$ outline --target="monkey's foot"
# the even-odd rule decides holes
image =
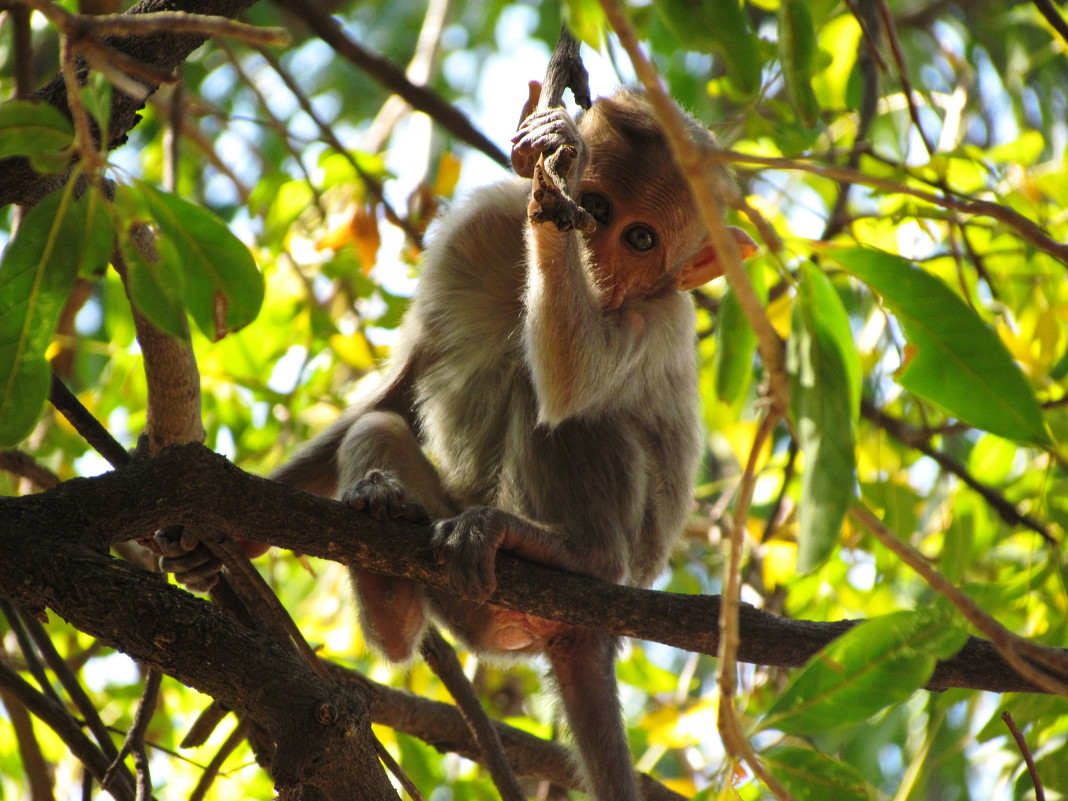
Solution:
[[[421,504],[406,501],[404,490],[395,474],[378,470],[370,470],[365,477],[351,486],[344,489],[340,496],[340,500],[356,510],[365,512],[376,520],[402,520],[422,525],[430,525],[430,516]]]

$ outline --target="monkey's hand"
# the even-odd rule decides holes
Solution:
[[[356,510],[365,512],[377,520],[401,520],[428,526],[431,520],[425,508],[417,503],[407,501],[404,490],[395,474],[386,471],[370,470],[365,477],[343,491],[340,500]]]
[[[176,581],[190,590],[196,592],[208,592],[218,581],[222,563],[194,533],[181,526],[175,526],[155,533],[153,540],[161,555],[159,566],[163,572],[173,573]]]
[[[457,596],[482,604],[492,595],[497,585],[495,571],[496,555],[502,544],[511,515],[489,507],[474,507],[465,510],[454,518],[437,521],[431,529],[431,547],[439,564],[445,565],[450,592]]]
[[[533,177],[531,204],[527,208],[532,223],[554,222],[559,230],[565,231],[573,229],[588,232],[596,228],[593,218],[570,197],[569,188],[574,187],[585,170],[589,157],[588,148],[570,115],[561,107],[532,113],[520,126],[513,140],[512,160],[519,174]]]

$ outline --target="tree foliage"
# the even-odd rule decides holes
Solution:
[[[732,186],[713,198],[762,245],[759,255],[695,294],[707,455],[694,513],[660,593],[621,590],[502,561],[500,602],[632,636],[618,664],[629,737],[649,798],[1019,799],[1068,795],[1068,617],[1063,539],[1068,522],[1068,326],[1067,23],[1046,0],[917,3],[904,0],[679,0],[528,3],[145,0],[139,4],[13,0],[0,5],[0,87],[0,174],[0,495],[0,798],[62,798],[104,782],[115,798],[135,798],[139,780],[158,798],[269,798],[309,781],[328,796],[383,797],[371,734],[426,797],[496,798],[481,752],[452,708],[438,664],[391,667],[363,645],[337,559],[434,582],[416,532],[350,519],[344,508],[258,479],[333,418],[389,353],[433,218],[468,191],[506,174],[506,147],[531,79],[539,79],[563,19],[582,40],[595,94],[651,79],[631,44],[638,41],[673,96],[714,131],[724,149],[697,165],[730,164]],[[177,523],[202,531],[230,566],[235,595],[262,599],[246,561],[216,530],[280,545],[255,566],[321,659],[300,657],[280,610],[265,600],[237,619],[150,574],[138,538]],[[575,789],[536,665],[495,666],[461,653],[461,664],[498,727],[506,754],[532,796],[540,780]],[[138,708],[149,667],[166,675]],[[163,449],[201,440],[240,470],[195,448]],[[182,746],[195,719],[204,744]],[[123,447],[86,428],[94,417]]]

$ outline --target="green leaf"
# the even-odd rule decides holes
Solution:
[[[793,329],[788,345],[787,366],[792,378],[792,410],[800,447],[805,456],[801,482],[801,496],[799,514],[800,534],[798,570],[806,573],[823,562],[834,549],[848,505],[854,496],[855,472],[854,427],[859,415],[860,366],[846,312],[838,295],[827,276],[813,264],[802,265]]]
[[[733,291],[729,287],[720,304],[717,329],[721,333],[717,340],[713,365],[717,398],[728,404],[735,403],[745,391],[753,374],[753,358],[757,343],[756,337]],[[748,263],[745,267],[759,297],[765,302],[767,296],[763,267],[758,263]]]
[[[928,681],[938,660],[948,658],[960,650],[967,638],[967,631],[957,617],[943,605],[932,605],[912,611],[903,611],[871,619],[855,627],[823,649],[806,665],[772,707],[760,724],[762,729],[776,729],[789,734],[816,734],[832,732],[866,720],[883,708],[902,702]]]
[[[249,250],[220,220],[204,208],[140,182],[138,186],[145,207],[151,214],[162,236],[174,246],[183,279],[183,296],[188,310],[204,334],[214,341],[250,323],[258,313],[264,297],[264,281]]]
[[[48,103],[25,100],[11,100],[0,105],[0,159],[15,156],[28,156],[37,172],[56,172],[66,167],[70,162],[69,155],[59,152],[69,149],[73,143],[73,130],[71,124],[58,109]]]
[[[797,801],[825,801],[830,798],[839,801],[868,801],[875,796],[872,789],[855,769],[848,765],[812,749],[796,747],[777,747],[761,754],[761,759],[765,765]]]
[[[884,304],[900,322],[908,342],[905,362],[895,377],[905,388],[938,405],[970,425],[1010,439],[1042,445],[1050,443],[1040,406],[1029,383],[998,336],[946,284],[899,256],[867,247],[829,250],[828,255],[881,296]]]
[[[814,58],[817,51],[816,34],[807,2],[799,0],[782,0],[778,15],[778,37],[779,55],[788,99],[803,123],[810,128],[815,126],[819,118],[819,104],[811,85]]]
[[[749,27],[746,17],[738,0],[654,0],[654,4],[665,24],[685,47],[696,51],[718,54],[726,63],[726,76],[744,97],[752,97],[760,89],[762,62],[756,37]]]
[[[24,438],[35,425],[50,389],[50,371],[45,355],[54,334],[58,319],[80,271],[94,271],[106,262],[112,239],[111,232],[99,193],[89,188],[77,202],[73,198],[73,182],[47,196],[28,213],[0,261],[0,447],[10,447]]]

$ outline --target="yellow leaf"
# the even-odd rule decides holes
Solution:
[[[337,334],[331,336],[329,342],[332,349],[346,364],[358,370],[366,370],[374,367],[376,360],[372,349],[366,338],[361,332],[349,336]]]
[[[774,539],[765,544],[765,554],[762,563],[762,569],[764,586],[771,588],[785,585],[788,580],[794,577],[797,557],[797,546],[796,542]]]
[[[461,173],[461,160],[450,152],[444,152],[439,161],[435,178],[432,188],[434,194],[446,197],[450,197],[454,192]]]
[[[381,243],[381,238],[378,226],[378,219],[373,207],[369,208],[361,206],[356,209],[350,222],[353,243],[359,257],[363,274],[367,276],[377,260],[377,253]]]

